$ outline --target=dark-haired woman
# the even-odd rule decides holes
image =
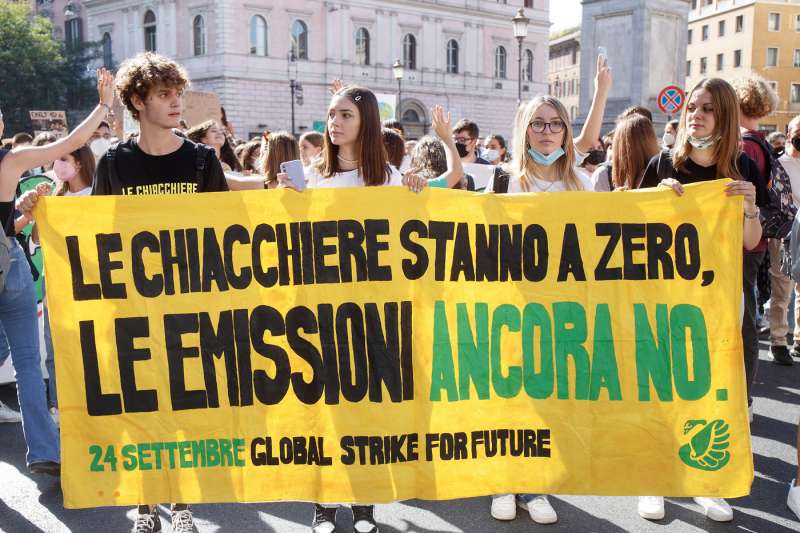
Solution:
[[[213,148],[222,165],[224,171],[228,172],[232,171],[237,172],[242,172],[242,167],[235,154],[234,149],[225,133],[224,129],[214,120],[208,120],[190,129],[186,133],[186,137],[193,142],[205,144]]]

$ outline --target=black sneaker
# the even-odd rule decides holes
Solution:
[[[353,527],[355,533],[379,533],[379,530],[374,518],[374,506],[362,506],[352,505],[353,519]]]
[[[335,517],[337,509],[336,507],[331,508],[327,508],[315,503],[315,512],[313,522],[311,526],[311,533],[336,533],[335,522]]]
[[[795,358],[800,358],[800,344],[794,344],[792,349],[790,353],[791,356]]]
[[[781,365],[789,366],[793,365],[793,360],[789,352],[788,347],[784,346],[771,346],[770,350],[772,357],[772,362],[776,364]]]
[[[140,506],[136,520],[130,533],[157,533],[161,531],[161,523],[158,511],[157,505],[151,512],[146,506],[143,510]]]
[[[50,475],[56,477],[60,476],[60,464],[54,462],[48,461],[39,462],[33,463],[29,466],[29,472],[37,474],[45,474]]]

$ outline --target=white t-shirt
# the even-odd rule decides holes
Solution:
[[[800,158],[795,158],[785,153],[778,160],[781,164],[790,178],[794,203],[796,206],[800,207]]]
[[[80,190],[76,192],[72,192],[68,190],[64,191],[64,196],[87,196],[91,195],[91,191],[92,189],[91,187],[87,187],[85,188]]]
[[[358,170],[349,171],[337,173],[329,178],[323,177],[315,170],[308,175],[308,188],[335,188],[358,187],[365,187],[364,181]],[[397,169],[391,166],[387,166],[390,171],[390,180],[383,185],[392,186],[402,186],[402,176]]]
[[[525,190],[521,184],[520,178],[515,177],[509,178],[508,193],[546,192],[562,192],[567,191],[564,181],[551,182],[534,178],[529,190]],[[578,179],[582,185],[584,191],[595,191],[590,179],[581,172],[576,172]],[[486,187],[485,192],[491,192],[493,188],[493,176]]]

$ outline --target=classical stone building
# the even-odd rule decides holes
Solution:
[[[549,94],[558,97],[567,109],[573,122],[577,117],[579,112],[580,90],[580,30],[574,30],[552,37],[549,44],[549,67],[548,78]]]
[[[509,134],[517,98],[518,46],[512,32],[511,18],[522,5],[531,21],[522,51],[523,99],[547,90],[547,62],[548,0],[499,1],[493,0],[346,0],[338,1],[308,0],[84,0],[77,2],[85,12],[85,38],[105,42],[107,54],[115,63],[144,50],[154,50],[175,58],[187,67],[195,89],[216,92],[241,137],[266,129],[290,129],[291,94],[287,75],[291,67],[303,89],[303,106],[295,106],[297,134],[312,129],[324,120],[329,99],[328,84],[335,78],[363,84],[380,93],[394,94],[398,90],[391,65],[398,59],[405,65],[400,113],[412,136],[422,135],[429,127],[430,107],[440,103],[451,110],[455,118],[467,117],[476,121],[483,130]],[[288,61],[293,52],[296,62]]]

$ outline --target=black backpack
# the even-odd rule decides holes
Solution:
[[[108,163],[109,177],[112,190],[117,194],[121,193],[122,188],[117,171],[116,164],[117,149],[119,145],[115,144],[109,148],[106,154]],[[206,145],[200,143],[196,143],[196,178],[198,185],[202,184],[206,167],[206,163],[211,153],[214,153],[214,149]]]
[[[508,192],[510,176],[507,172],[503,171],[499,166],[496,166],[494,170],[492,182],[492,192],[500,194],[504,194]]]
[[[789,236],[798,208],[794,205],[790,178],[781,164],[775,156],[772,150],[760,136],[750,132],[743,133],[743,139],[752,141],[759,145],[764,153],[766,158],[769,175],[765,176],[767,180],[767,205],[760,208],[760,217],[764,237],[784,239]]]

